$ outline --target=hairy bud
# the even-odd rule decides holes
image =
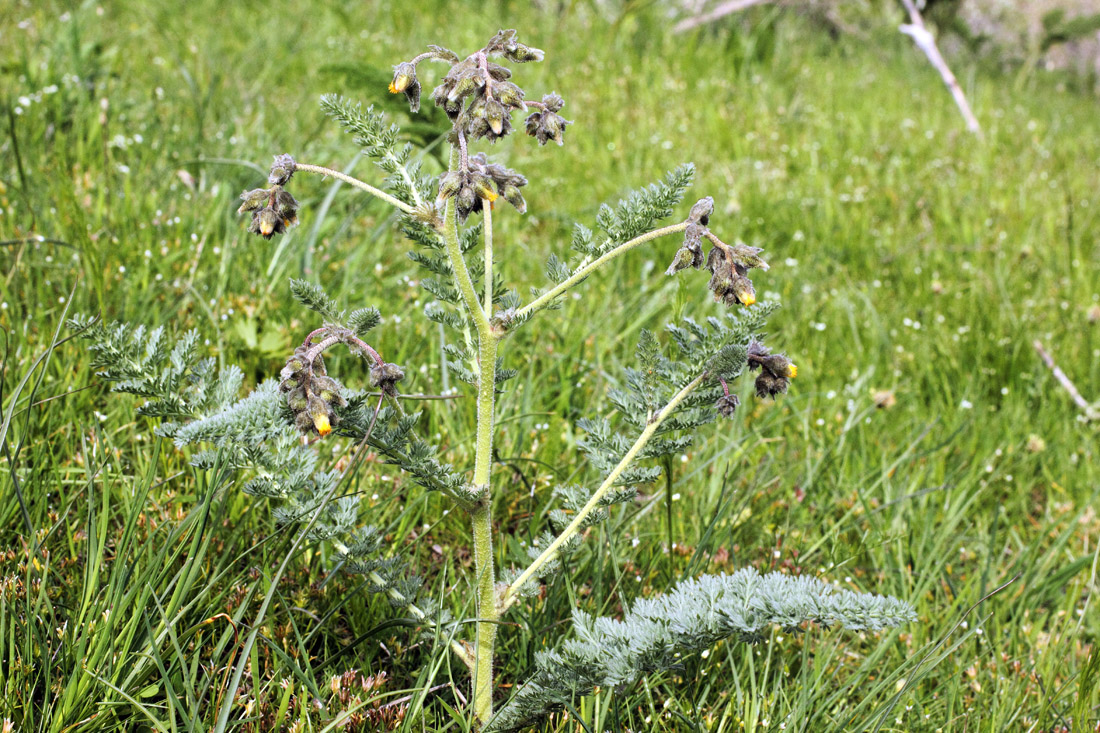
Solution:
[[[268,182],[274,186],[283,186],[290,180],[296,169],[296,164],[294,158],[288,154],[281,154],[276,156],[270,170]]]
[[[736,410],[740,403],[738,396],[733,394],[725,394],[717,400],[715,407],[720,417],[727,418],[732,418]]]
[[[544,96],[542,101],[543,109],[532,114],[525,120],[525,127],[527,134],[536,138],[540,145],[545,145],[548,141],[552,140],[560,146],[563,142],[563,135],[566,126],[573,123],[565,119],[557,113],[564,105],[564,100],[554,92]]]
[[[391,94],[404,93],[409,103],[412,112],[417,112],[420,106],[421,86],[417,76],[415,64],[403,61],[394,67],[394,76],[388,88]]]

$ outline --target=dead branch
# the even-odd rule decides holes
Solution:
[[[915,43],[924,53],[930,62],[938,71],[953,97],[970,131],[980,136],[981,129],[956,78],[944,60],[932,35],[925,25],[922,17],[913,0],[901,0],[910,17],[911,23],[899,26],[899,30],[912,38]]]
[[[1095,407],[1084,398],[1070,379],[1065,373],[1054,361],[1052,357],[1044,348],[1040,340],[1034,340],[1033,346],[1056,379],[1069,394],[1073,402],[1084,412],[1086,419],[1091,421],[1100,419],[1100,410]]]
[[[712,10],[693,17],[685,19],[676,24],[672,30],[676,33],[681,33],[712,22],[735,12],[747,9],[753,6],[763,4],[771,0],[730,0],[721,3]]]

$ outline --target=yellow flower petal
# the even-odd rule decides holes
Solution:
[[[314,418],[314,424],[318,434],[322,437],[326,437],[332,430],[329,419],[327,415],[322,414]]]
[[[404,92],[408,86],[410,81],[407,75],[402,74],[395,77],[389,86],[389,91],[392,93],[397,93]]]

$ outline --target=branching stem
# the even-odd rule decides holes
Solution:
[[[516,317],[521,318],[548,306],[555,299],[580,282],[584,280],[587,276],[600,267],[630,250],[660,237],[684,231],[688,225],[686,221],[653,230],[617,246],[590,263],[581,267],[572,275],[564,281],[521,308],[516,313]]]
[[[619,477],[631,464],[653,436],[667,416],[671,415],[689,394],[705,381],[708,374],[703,372],[677,392],[661,410],[657,412],[629,450],[596,490],[570,523],[547,547],[516,579],[505,592],[502,598],[500,611],[504,612],[518,600],[518,591],[527,582],[547,563],[555,558],[561,546],[579,531],[585,519],[598,507],[600,502],[614,486]]]

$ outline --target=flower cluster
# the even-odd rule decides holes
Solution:
[[[797,366],[786,356],[782,354],[771,354],[765,345],[754,340],[748,347],[748,366],[750,370],[760,369],[760,373],[755,382],[756,393],[760,398],[786,393],[789,386],[789,380],[797,376]]]
[[[510,203],[521,213],[526,212],[526,203],[520,189],[527,184],[527,179],[515,171],[498,164],[490,163],[484,153],[479,153],[468,158],[466,170],[450,171],[442,176],[438,197],[441,202],[455,196],[457,212],[463,221],[470,213],[481,211],[485,200],[491,205],[498,198],[503,198]]]
[[[314,433],[322,437],[328,436],[337,421],[333,406],[345,407],[347,403],[341,392],[341,384],[327,375],[320,348],[310,346],[308,339],[306,344],[299,346],[287,361],[280,374],[280,391],[286,394],[287,404],[295,417],[295,425],[304,433]]]
[[[297,201],[284,187],[294,173],[296,166],[294,159],[289,155],[283,154],[275,157],[268,179],[271,185],[269,189],[260,188],[243,192],[240,197],[243,202],[237,213],[253,213],[248,231],[270,239],[276,234],[284,233],[298,223],[297,212],[299,205]]]
[[[689,213],[684,241],[666,272],[670,275],[687,268],[701,269],[705,265],[712,275],[707,287],[713,291],[716,299],[731,307],[738,304],[750,306],[756,302],[755,289],[747,275],[750,268],[768,269],[768,264],[759,256],[762,249],[738,243],[729,246],[708,229],[709,218],[714,209],[714,202],[710,196],[697,201]],[[713,246],[704,259],[702,241],[705,237]]]
[[[417,72],[418,64],[426,59],[450,63],[450,69],[430,96],[435,104],[443,109],[453,122],[451,141],[460,151],[459,168],[444,175],[440,181],[438,197],[441,202],[456,197],[458,214],[464,219],[471,213],[482,211],[485,200],[491,204],[497,197],[503,197],[522,213],[527,208],[520,189],[527,182],[525,177],[504,167],[489,163],[483,154],[469,155],[468,141],[485,138],[491,143],[513,132],[511,117],[513,112],[535,110],[525,120],[525,131],[543,144],[552,140],[562,145],[565,127],[571,123],[559,114],[565,103],[557,93],[546,94],[541,101],[526,101],[524,90],[511,81],[512,70],[490,59],[501,57],[515,63],[541,61],[544,52],[516,41],[516,30],[501,30],[481,49],[463,59],[449,49],[430,45],[428,51],[395,66],[390,93],[405,93],[413,112],[419,108],[421,85]]]
[[[540,109],[528,117],[525,121],[525,127],[527,134],[536,138],[541,146],[550,140],[555,141],[559,146],[563,144],[563,135],[565,127],[573,123],[557,113],[564,107],[564,99],[554,92],[543,96],[542,102],[537,105]]]

